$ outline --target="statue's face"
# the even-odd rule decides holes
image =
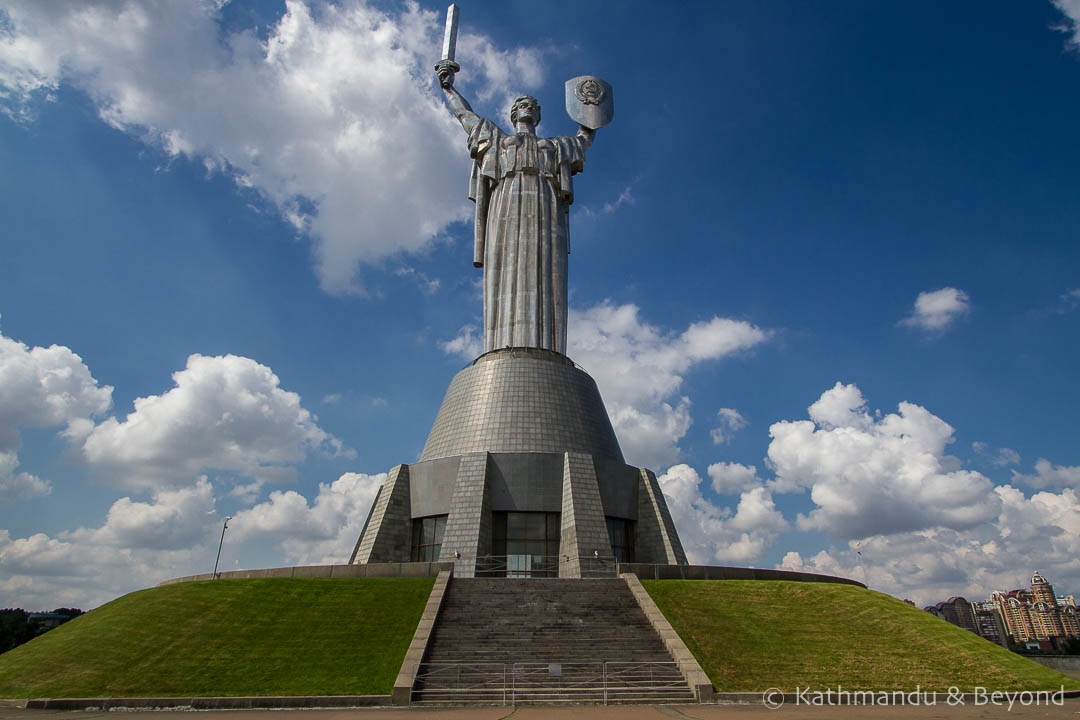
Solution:
[[[540,107],[537,101],[530,97],[526,96],[517,99],[514,103],[511,110],[511,118],[512,124],[522,120],[528,120],[534,125],[538,124],[540,119]]]

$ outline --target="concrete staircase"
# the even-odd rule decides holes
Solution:
[[[510,579],[454,579],[450,583],[413,691],[413,703],[495,703],[518,704],[534,702],[694,702],[694,694],[622,580]]]

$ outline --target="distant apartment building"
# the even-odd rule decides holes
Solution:
[[[1051,584],[1036,570],[1032,577],[1031,586],[1031,592],[1034,597],[1036,603],[1043,603],[1053,608],[1057,608],[1056,597]]]
[[[1066,637],[1075,638],[1080,638],[1080,609],[1073,605],[1067,605],[1063,607],[1059,607],[1063,629]]]
[[[1008,647],[1008,637],[1002,615],[993,601],[968,602],[964,597],[954,597],[924,608],[924,610],[952,624],[967,630],[1004,647]]]
[[[1080,626],[1075,605],[1059,606],[1051,584],[1037,571],[1032,576],[1031,588],[992,593],[992,602],[1002,617],[1007,634],[1017,643],[1032,649],[1053,650],[1060,649],[1069,638],[1080,637]]]
[[[1008,637],[1003,619],[993,601],[988,600],[971,603],[971,608],[974,616],[976,633],[988,640],[1004,647],[1008,647]]]
[[[928,612],[957,626],[973,632],[977,632],[975,616],[970,603],[963,597],[954,596],[945,601],[923,608]]]

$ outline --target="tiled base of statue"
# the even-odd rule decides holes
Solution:
[[[451,383],[418,463],[394,467],[373,505],[352,559],[353,563],[436,560],[455,562],[455,576],[486,575],[583,577],[613,573],[615,560],[684,565],[686,560],[663,495],[652,472],[626,465],[594,380],[562,354],[530,347],[488,352],[458,373]]]

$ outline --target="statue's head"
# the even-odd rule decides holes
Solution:
[[[540,123],[541,115],[541,110],[538,101],[532,96],[525,95],[517,98],[512,105],[510,117],[511,123],[516,125],[519,118],[529,117],[533,122],[534,127]]]

